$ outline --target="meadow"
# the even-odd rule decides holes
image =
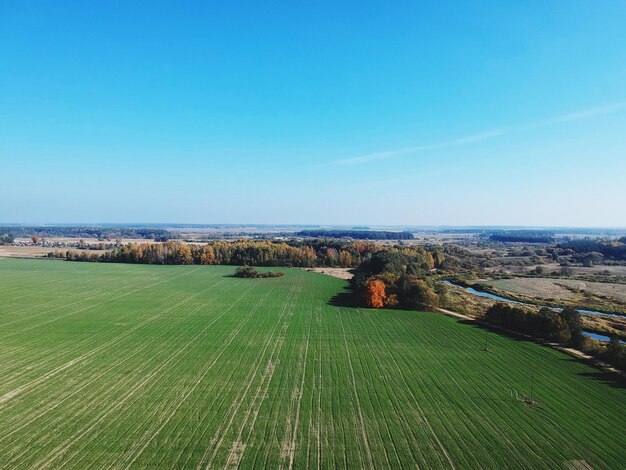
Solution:
[[[585,295],[589,297],[594,296],[604,298],[610,301],[626,304],[626,284],[569,279],[560,279],[538,278],[516,278],[496,280],[484,283],[500,290],[544,299],[575,300]]]
[[[626,460],[626,389],[614,378],[553,349],[493,333],[436,313],[356,309],[335,301],[347,285],[344,280],[296,269],[286,269],[284,278],[242,279],[232,277],[235,267],[209,266],[172,266],[75,263],[51,260],[0,260],[0,468],[99,468],[103,467],[216,468],[233,467],[250,468],[580,468],[586,464],[596,468],[619,468]],[[522,398],[532,393],[536,405],[528,405]]]

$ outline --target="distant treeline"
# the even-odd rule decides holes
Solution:
[[[71,251],[66,252],[66,259],[74,261],[89,261],[152,264],[188,264],[211,265],[320,267],[354,267],[371,258],[373,254],[382,251],[396,251],[400,249],[410,252],[419,250],[412,247],[385,247],[369,241],[352,241],[333,239],[315,239],[303,241],[292,240],[283,242],[262,240],[214,241],[203,244],[188,244],[175,241],[160,243],[127,244],[114,248],[111,252],[99,253],[82,253]]]
[[[296,233],[296,236],[316,238],[322,238],[326,237],[331,238],[341,238],[348,237],[353,239],[368,240],[410,240],[414,239],[413,233],[407,232],[377,231],[362,230],[304,230]]]
[[[606,258],[616,260],[626,260],[626,237],[622,237],[617,241],[613,240],[593,239],[588,239],[574,240],[564,243],[558,245],[559,248],[572,250],[576,253],[600,253]]]
[[[397,273],[401,272],[416,273],[415,265],[422,265],[418,273],[422,275],[426,266],[430,269],[437,268],[440,272],[455,273],[479,268],[477,259],[466,249],[450,245],[431,245],[418,247],[414,245],[388,246],[369,241],[325,238],[315,239],[276,241],[264,240],[210,241],[203,244],[189,244],[171,240],[167,242],[152,244],[145,243],[116,246],[111,252],[93,253],[71,251],[50,253],[49,257],[61,257],[74,261],[91,261],[150,264],[215,264],[243,266],[343,267],[354,268],[369,260],[377,253],[395,253],[411,257],[415,255],[416,259],[404,260],[400,257],[395,257],[393,261],[376,258],[380,265],[370,264],[363,269],[371,275],[378,275],[389,269]],[[417,255],[426,259],[426,264]]]
[[[10,232],[6,232],[2,233],[0,228],[0,245],[9,245],[13,243],[14,239],[14,235]]]
[[[174,237],[167,230],[154,228],[101,227],[75,226],[6,226],[0,228],[0,234],[6,234],[14,238],[21,237],[29,238],[33,236],[46,237],[92,238],[103,239],[130,238],[147,239],[157,239],[166,240]]]
[[[480,228],[468,227],[466,228],[458,228],[436,229],[429,229],[428,231],[433,233],[454,234],[479,234],[483,235],[492,233],[493,231],[486,228]]]
[[[490,240],[500,242],[511,242],[534,243],[553,243],[555,240],[555,234],[551,232],[543,231],[514,230],[516,231],[505,231],[493,232],[489,237]]]

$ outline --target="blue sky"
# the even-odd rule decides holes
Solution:
[[[626,226],[626,1],[493,2],[192,2],[2,2],[0,13],[0,222],[46,223],[61,222],[291,223],[358,224]]]

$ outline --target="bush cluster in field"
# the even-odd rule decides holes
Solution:
[[[254,267],[248,266],[243,266],[236,269],[235,273],[235,277],[244,278],[270,278],[283,277],[285,273],[281,272],[273,272],[269,271],[263,272],[258,272]]]

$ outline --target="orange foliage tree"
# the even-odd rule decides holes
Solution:
[[[380,308],[384,306],[386,297],[385,288],[385,284],[382,280],[376,279],[371,279],[366,283],[365,296],[365,302],[368,307],[373,308]]]

